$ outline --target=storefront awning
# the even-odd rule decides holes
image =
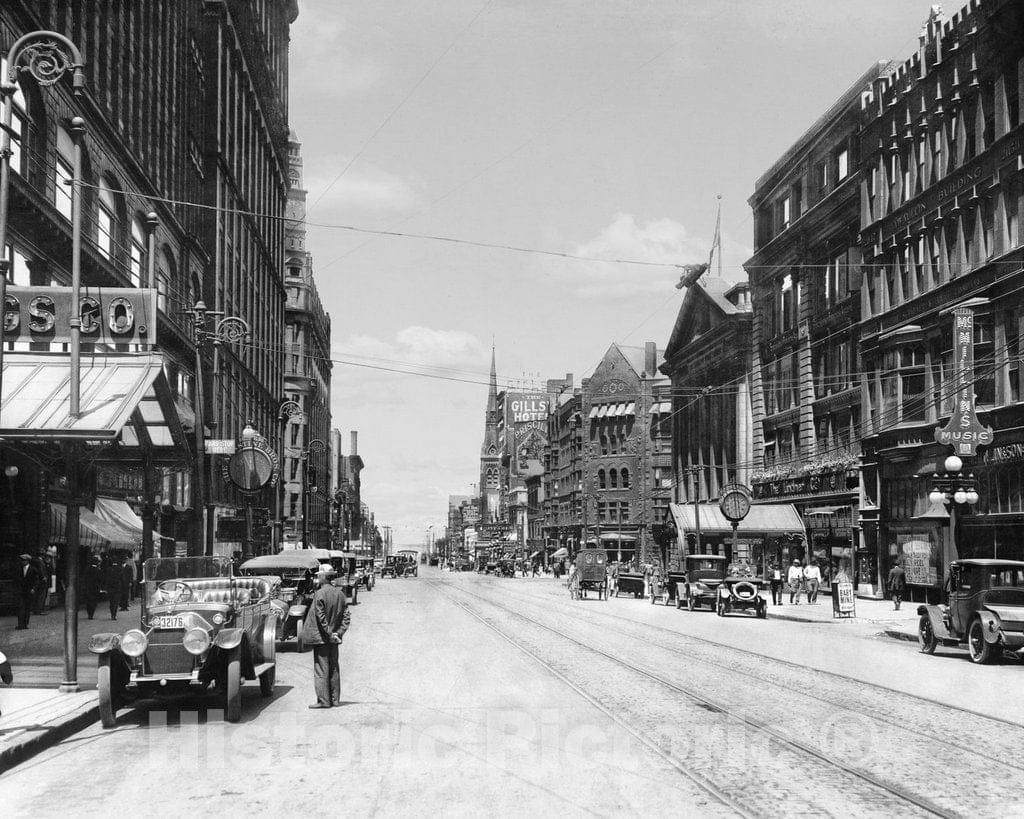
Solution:
[[[841,505],[839,506],[825,506],[809,508],[805,509],[805,515],[832,515],[837,512],[849,509],[849,505]]]
[[[671,402],[659,402],[652,405],[650,410],[650,414],[659,414],[671,412]]]
[[[119,526],[138,538],[140,545],[142,540],[143,526],[142,518],[138,516],[128,503],[124,500],[100,497],[96,497],[94,505],[95,514],[101,519]],[[152,535],[155,541],[163,537],[154,529]]]
[[[790,504],[755,504],[750,507],[748,515],[739,523],[738,531],[740,536],[763,535],[775,536],[795,533],[804,534],[804,523],[795,507]],[[733,530],[731,522],[722,513],[717,503],[702,503],[697,506],[700,516],[700,528],[702,534],[731,534]],[[694,505],[670,504],[670,510],[679,533],[695,531],[695,522]]]
[[[120,549],[128,551],[134,551],[140,548],[140,542],[132,534],[122,527],[104,520],[87,508],[81,507],[79,511],[79,536],[80,546],[88,548],[92,552],[101,552],[111,549]],[[68,543],[66,530],[67,510],[63,504],[50,503],[50,542]]]
[[[633,535],[624,533],[614,532],[600,532],[600,539],[603,541],[630,542],[635,542],[637,538]]]

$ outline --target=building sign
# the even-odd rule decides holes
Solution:
[[[849,582],[839,582],[834,585],[833,604],[833,610],[834,614],[840,614],[846,616],[856,616],[855,607],[855,597],[853,584]]]
[[[225,455],[231,455],[235,454],[236,446],[234,439],[207,439],[204,443],[204,449],[208,454]]]
[[[981,425],[976,414],[974,400],[974,370],[973,366],[974,316],[971,307],[959,307],[954,309],[954,357],[953,362],[957,391],[953,412],[946,426],[935,429],[935,439],[938,443],[953,446],[957,455],[975,456],[978,446],[990,444],[994,438],[992,428]]]
[[[552,402],[548,393],[507,393],[505,399],[505,444],[509,457],[509,471],[511,475],[525,475],[539,473],[542,469],[544,449],[547,443],[547,421]]]
[[[513,531],[513,526],[509,523],[486,523],[477,525],[477,529],[480,539],[486,540],[499,538]]]
[[[80,292],[81,342],[97,344],[155,344],[157,328],[157,293],[156,289],[83,287]],[[7,288],[3,312],[3,340],[7,342],[25,342],[63,344],[70,343],[70,327],[72,287],[11,286]]]

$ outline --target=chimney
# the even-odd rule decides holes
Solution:
[[[648,377],[654,377],[657,373],[657,368],[658,364],[657,357],[657,347],[655,342],[645,342],[645,363],[644,368]]]
[[[358,455],[358,431],[350,431],[350,456],[354,457]]]

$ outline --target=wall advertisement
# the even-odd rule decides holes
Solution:
[[[509,470],[512,475],[526,476],[539,473],[543,468],[544,449],[547,443],[547,421],[552,402],[550,396],[546,393],[517,392],[505,394],[505,444],[509,459]]]
[[[906,577],[906,583],[911,585],[934,586],[938,584],[938,544],[933,542],[926,532],[896,534],[895,557],[901,558]]]

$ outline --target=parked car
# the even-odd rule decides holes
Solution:
[[[276,637],[278,641],[299,641],[299,637],[316,585],[315,578],[321,567],[320,562],[306,550],[286,550],[274,555],[266,555],[252,558],[241,565],[239,571],[242,576],[273,576],[279,579],[276,596],[270,601],[278,610]]]
[[[711,611],[717,610],[718,596],[718,589],[726,577],[727,557],[717,555],[685,555],[684,560],[685,581],[683,583],[683,592],[677,595],[677,608],[681,608],[685,605],[690,612],[699,606],[705,603]]]
[[[947,605],[920,605],[917,610],[920,616],[918,634],[920,649],[923,653],[933,654],[938,646],[966,647],[972,662],[982,664],[997,660],[1004,651],[1013,651],[1020,657],[1024,652],[1024,562],[990,559],[964,559],[950,563],[947,584]]]
[[[88,649],[98,657],[99,712],[104,728],[115,726],[117,708],[130,697],[148,698],[191,690],[202,692],[212,689],[222,695],[227,722],[237,722],[241,714],[241,687],[244,680],[259,680],[261,694],[272,697],[276,676],[276,623],[280,609],[271,602],[278,594],[279,577],[233,577],[229,557],[156,558],[145,561],[140,627],[123,633],[101,633],[93,636]]]
[[[351,604],[357,604],[358,598],[359,581],[357,570],[357,557],[355,553],[336,550],[330,550],[330,562],[336,573],[334,584],[342,587]]]
[[[381,569],[381,578],[390,577],[394,578],[404,576],[404,560],[396,555],[387,555],[384,559],[383,565]]]
[[[767,606],[765,599],[759,593],[764,584],[763,579],[756,576],[752,568],[747,563],[735,563],[728,566],[722,582],[718,585],[716,610],[719,617],[737,611],[749,611],[754,613],[757,618],[762,619],[766,618]]]

